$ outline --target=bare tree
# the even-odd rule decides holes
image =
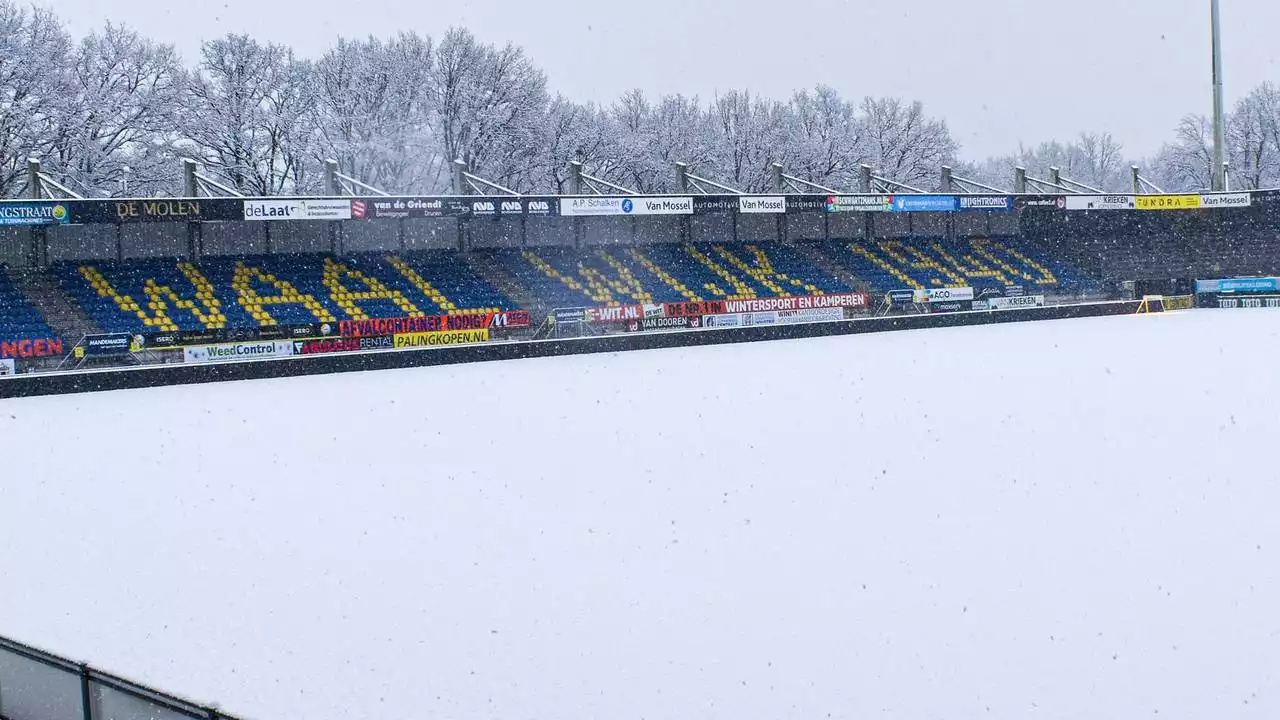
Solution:
[[[1112,190],[1120,186],[1125,162],[1122,145],[1115,141],[1110,133],[1097,133],[1087,132],[1081,134],[1076,143],[1071,146],[1070,162],[1064,169],[1072,179],[1102,190]]]
[[[1232,183],[1247,190],[1274,186],[1280,183],[1280,91],[1272,83],[1264,83],[1239,102],[1227,120],[1227,137]]]
[[[615,176],[621,164],[617,132],[613,121],[606,112],[594,105],[581,105],[558,96],[551,103],[542,124],[543,134],[541,144],[545,151],[542,178],[535,184],[535,188],[561,194],[568,191],[568,166],[571,161],[581,162],[593,172],[605,177]]]

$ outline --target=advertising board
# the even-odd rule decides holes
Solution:
[[[739,198],[738,213],[743,214],[781,214],[787,211],[787,199],[781,196],[767,197],[760,197],[744,196]]]
[[[772,298],[760,298],[724,301],[726,313],[734,314],[777,311],[784,310],[802,310],[824,308],[865,308],[869,306],[869,296],[860,293]]]
[[[701,316],[727,313],[728,311],[725,301],[701,301],[702,302],[667,303],[662,306],[664,317],[676,317]]]
[[[834,213],[861,212],[891,212],[893,208],[893,195],[840,195],[826,197],[825,212]]]
[[[1280,278],[1261,277],[1257,278],[1244,278],[1213,280],[1197,280],[1195,290],[1197,294],[1214,293],[1263,293],[1280,292]]]
[[[473,330],[445,331],[398,334],[394,336],[394,348],[399,349],[442,347],[489,342],[490,338],[488,329]]]
[[[659,197],[655,198],[637,197],[586,197],[584,198],[564,198],[560,200],[560,216],[594,216],[693,215],[693,197]]]
[[[1273,309],[1280,308],[1280,296],[1255,296],[1251,297],[1233,296],[1217,298],[1217,307],[1221,309],[1256,309],[1269,308]]]
[[[1220,193],[1216,194],[1208,194],[1200,196],[1200,207],[1204,209],[1222,209],[1250,207],[1252,204],[1252,195],[1249,193]]]
[[[1136,203],[1135,196],[1129,195],[1070,195],[1065,197],[1065,209],[1073,211],[1108,211],[1131,210],[1136,209]]]
[[[901,290],[893,290],[888,292],[886,298],[890,305],[906,305],[916,303],[916,291],[909,289],[903,289]]]
[[[928,311],[931,313],[946,313],[967,312],[974,309],[974,301],[939,301],[933,302],[928,305]]]
[[[197,364],[287,357],[293,355],[295,345],[290,341],[260,341],[256,342],[234,343],[184,347],[184,362]]]
[[[968,211],[1005,212],[1013,210],[1013,202],[1011,197],[1007,196],[959,196],[959,211]]]
[[[628,321],[626,330],[630,332],[638,332],[701,328],[703,324],[700,316],[683,316],[679,317],[647,317],[642,319]]]
[[[453,217],[461,217],[469,213],[469,206],[462,200],[447,198],[413,197],[402,197],[398,198],[379,198],[356,200],[352,201],[351,215],[353,219],[419,219]]]
[[[586,319],[586,308],[563,308],[553,310],[551,318],[555,323],[564,324],[584,323]]]
[[[10,358],[0,359],[0,377],[7,377],[16,375],[16,361]]]
[[[638,305],[595,308],[584,308],[584,321],[592,323],[618,323],[641,319],[644,315],[642,306]]]
[[[493,325],[497,314],[489,313],[462,315],[406,317],[340,321],[338,325],[339,335],[350,338],[388,336],[427,332],[436,332],[450,330],[464,330],[487,329]],[[508,313],[508,322],[513,315],[518,322],[522,316],[527,326],[528,314]]]
[[[893,212],[955,212],[958,207],[958,197],[949,195],[893,195]]]
[[[24,202],[0,201],[0,226],[29,226],[66,224],[70,222],[70,213],[66,204],[59,202],[30,201]]]
[[[989,310],[1002,310],[1019,309],[1035,307],[1041,307],[1045,305],[1045,296],[1041,295],[1030,296],[1028,295],[1005,297],[998,297],[990,298],[987,302]]]
[[[961,288],[936,288],[915,290],[915,301],[919,303],[961,301],[970,301],[974,299],[975,293],[973,287],[965,287]]]
[[[345,199],[283,199],[243,200],[244,220],[249,221],[318,220],[348,220],[352,218],[352,201]]]
[[[16,358],[27,359],[62,356],[65,352],[63,340],[57,338],[20,338],[0,341],[0,359],[7,358]]]
[[[1140,195],[1135,197],[1135,209],[1146,211],[1171,211],[1200,209],[1201,205],[1201,195]]]
[[[84,355],[93,357],[126,355],[141,350],[145,344],[144,338],[140,335],[136,336],[128,333],[111,334],[86,336],[83,345]]]

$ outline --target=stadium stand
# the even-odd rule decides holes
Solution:
[[[338,258],[321,254],[207,258],[197,263],[167,258],[86,264],[64,263],[53,268],[66,291],[105,332],[151,332],[320,323],[338,320],[467,313],[512,309],[516,306],[476,275],[455,251],[436,251],[387,256],[368,254]]]
[[[503,278],[513,279],[538,312],[553,308],[825,294],[864,290],[879,292],[904,288],[1024,286],[1029,291],[1054,295],[1082,295],[1097,286],[1096,281],[1041,249],[1011,240],[913,240],[847,241],[798,246],[785,243],[653,244],[583,248],[555,247],[414,251],[397,254],[309,254],[208,257],[197,262],[169,258],[57,263],[50,268],[64,291],[104,333],[182,331],[323,323],[352,319],[474,313],[517,309],[519,305],[496,287],[511,285],[476,268],[497,268]],[[52,337],[52,330],[6,278],[0,288],[0,336]],[[834,277],[830,266],[844,270]]]
[[[977,289],[1021,285],[1036,292],[1053,295],[1071,295],[1084,294],[1094,290],[1097,283],[1078,271],[1036,249],[1004,240],[973,239],[948,242],[940,241],[902,241],[892,240],[831,243],[820,247],[837,264],[848,269],[851,274],[868,282],[874,291],[883,292],[895,289],[920,289],[969,286]]]
[[[21,340],[44,339],[53,339],[57,335],[47,323],[39,311],[14,285],[6,272],[0,268],[0,342],[9,343]]]
[[[551,308],[555,307],[770,297],[846,292],[852,289],[823,272],[794,248],[781,244],[732,246],[721,244],[656,244],[622,248],[601,248],[582,250],[551,248],[493,251],[495,258]]]

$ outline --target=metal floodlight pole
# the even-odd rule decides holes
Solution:
[[[1213,186],[1214,191],[1222,191],[1226,187],[1224,110],[1223,105],[1223,76],[1219,0],[1211,0],[1212,67],[1213,89],[1214,153]]]

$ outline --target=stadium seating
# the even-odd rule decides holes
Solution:
[[[1024,286],[1030,291],[1056,295],[1083,294],[1097,283],[1039,248],[1012,240],[910,241],[837,241],[800,247],[784,243],[734,244],[647,244],[590,248],[546,247],[477,250],[466,254],[455,251],[422,251],[392,255],[373,253],[337,257],[327,254],[215,257],[200,260],[150,259],[55,264],[52,270],[66,293],[104,332],[150,332],[323,323],[349,319],[474,313],[518,308],[498,287],[503,287],[537,309],[838,293],[870,288],[874,292],[905,288]],[[0,287],[0,335],[51,333],[38,314],[7,282]],[[474,268],[501,276],[487,278]]]
[[[578,249],[552,248],[494,251],[494,258],[550,307],[567,307],[695,300],[755,298],[847,292],[851,289],[824,273],[794,248],[786,245],[661,244],[619,248]]]
[[[5,271],[0,268],[0,342],[14,342],[26,339],[50,339],[56,337],[56,333],[49,326],[39,311],[13,284]]]
[[[55,269],[64,289],[105,332],[147,332],[305,324],[350,319],[468,313],[515,308],[513,304],[476,275],[456,252],[435,252],[397,256],[361,255],[337,258],[327,255],[286,255],[204,259],[197,263],[168,259],[157,259],[58,265]]]
[[[1046,294],[1080,294],[1092,289],[1095,283],[1075,270],[1037,250],[1008,241],[976,239],[950,242],[938,241],[917,241],[839,242],[821,246],[821,251],[854,276],[866,281],[874,291],[885,292],[895,289],[923,289],[945,287],[973,287],[977,289],[1018,285]]]

